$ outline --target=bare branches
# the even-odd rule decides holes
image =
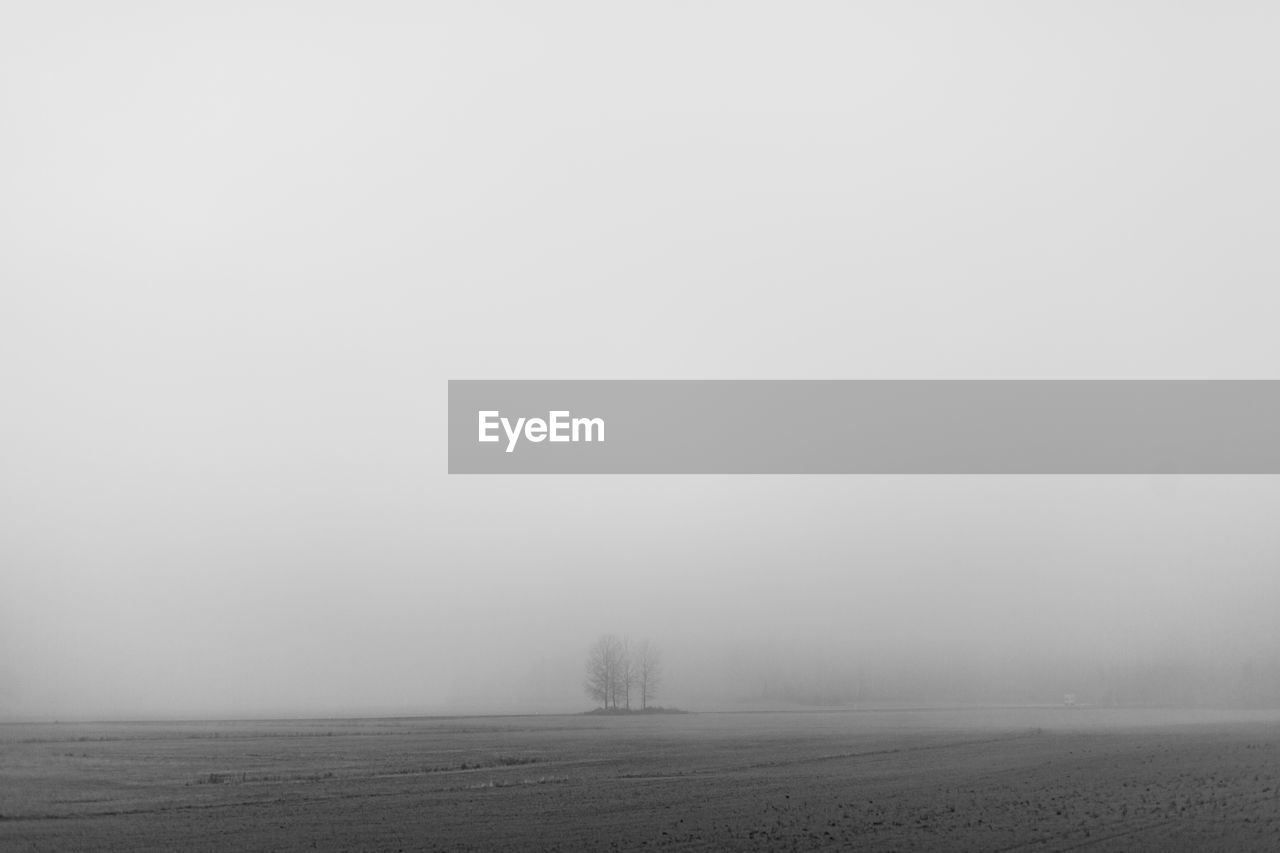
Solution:
[[[631,710],[632,694],[638,692],[641,710],[647,709],[660,680],[660,656],[655,645],[646,639],[633,644],[629,640],[606,633],[596,640],[588,651],[584,689],[588,696],[606,710]]]
[[[590,648],[587,660],[585,689],[588,695],[606,709],[617,708],[619,695],[622,691],[622,671],[625,667],[625,643],[613,634],[604,634]]]
[[[654,697],[661,680],[661,657],[659,649],[649,639],[643,639],[633,646],[631,658],[640,695],[641,709],[647,709],[649,701]]]

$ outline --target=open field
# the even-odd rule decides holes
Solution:
[[[634,717],[564,716],[226,722],[0,725],[0,850],[505,850],[549,849],[1280,850],[1280,714],[1128,711],[1083,708],[775,713],[719,713]]]

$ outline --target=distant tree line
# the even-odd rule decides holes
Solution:
[[[586,664],[585,692],[604,710],[631,711],[633,695],[639,704],[639,710],[649,709],[661,680],[661,656],[658,648],[647,639],[636,642],[606,633],[596,640],[589,649]]]

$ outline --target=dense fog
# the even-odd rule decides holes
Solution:
[[[649,639],[664,652],[659,703],[691,708],[829,704],[1030,703],[1273,705],[1280,703],[1280,484],[1275,477],[452,477],[446,474],[446,381],[451,378],[1277,378],[1277,212],[1276,9],[1263,4],[984,4],[980,9],[941,4],[645,4],[628,10],[573,4],[175,6],[71,3],[9,6],[0,15],[0,558],[0,718],[587,710],[583,661],[601,633]]]

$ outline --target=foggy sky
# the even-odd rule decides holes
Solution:
[[[446,472],[446,380],[469,378],[1278,378],[1280,140],[1278,10],[1265,3],[1061,4],[551,4],[5,4],[0,23],[0,718],[418,712],[441,708],[580,709],[584,650],[602,631],[652,638],[667,654],[666,702],[691,704],[738,698],[726,661],[794,667],[821,657],[904,667],[1066,665],[1162,659],[1225,665],[1275,653],[1280,582],[1280,484],[1272,477],[449,477]]]

